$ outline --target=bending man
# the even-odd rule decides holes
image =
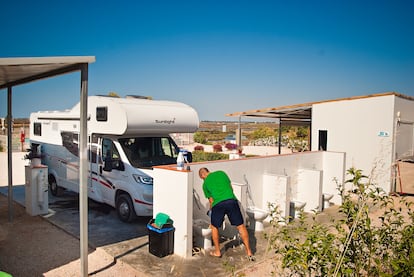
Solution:
[[[199,171],[200,178],[204,180],[202,188],[205,196],[210,201],[212,238],[215,249],[209,254],[216,257],[221,257],[221,254],[219,242],[219,233],[218,228],[220,228],[224,220],[224,216],[227,215],[232,225],[237,227],[238,231],[243,242],[244,243],[247,255],[250,260],[254,259],[249,243],[249,237],[248,232],[244,224],[243,219],[237,199],[234,194],[229,177],[224,171],[216,171],[210,173],[208,169],[203,167]]]

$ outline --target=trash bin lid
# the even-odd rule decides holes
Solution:
[[[161,228],[166,224],[172,224],[173,222],[167,214],[163,213],[159,213],[156,215],[155,222],[154,220],[155,225]]]

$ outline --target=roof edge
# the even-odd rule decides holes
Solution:
[[[39,64],[64,64],[68,63],[72,64],[77,63],[75,64],[84,63],[92,63],[96,61],[95,56],[56,56],[52,57],[27,57],[5,58],[0,58],[0,65],[21,65],[28,64],[32,65]]]
[[[317,101],[304,103],[277,107],[259,109],[255,109],[242,112],[237,112],[225,114],[225,116],[233,117],[238,116],[247,116],[252,115],[256,113],[262,113],[274,111],[279,111],[292,109],[296,109],[303,108],[301,109],[311,108],[313,105],[318,104],[333,102],[353,100],[368,98],[375,97],[388,96],[392,95],[403,98],[409,100],[414,101],[414,97],[413,97],[396,92],[386,92],[382,93],[379,93],[360,96],[356,96],[340,98],[336,99]]]

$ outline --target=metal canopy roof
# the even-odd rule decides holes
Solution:
[[[88,233],[87,210],[87,176],[88,170],[87,155],[87,117],[88,75],[88,64],[95,62],[95,56],[72,56],[70,57],[46,57],[24,58],[0,58],[0,89],[7,88],[8,100],[7,106],[8,114],[8,191],[9,221],[12,220],[12,204],[13,199],[12,180],[12,155],[11,142],[12,98],[12,87],[38,80],[76,71],[80,71],[81,86],[80,87],[80,128],[79,151],[79,178],[80,182],[79,191],[80,229],[81,274],[81,276],[88,276]]]
[[[307,126],[311,124],[312,103],[305,103],[305,104],[268,108],[252,110],[227,114],[225,115],[235,117],[235,116],[242,117],[240,116],[252,117],[271,118],[278,119],[280,123],[282,123],[285,125],[303,125]]]
[[[321,101],[285,106],[252,110],[242,112],[238,112],[226,114],[226,116],[237,117],[245,116],[248,117],[274,118],[279,120],[283,125],[292,125],[290,126],[298,125],[307,126],[311,124],[312,118],[312,106],[316,104],[341,101],[360,99],[374,97],[393,95],[410,100],[414,100],[413,97],[408,96],[394,92],[387,92],[385,93],[381,93],[362,96],[358,96],[338,99]]]
[[[95,56],[71,56],[69,57],[53,57],[7,58],[0,58],[0,89],[2,89],[30,82],[37,80],[54,76],[78,70],[82,64],[87,64],[95,62]]]

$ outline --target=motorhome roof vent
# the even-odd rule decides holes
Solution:
[[[116,95],[103,95],[97,94],[99,95],[95,95],[98,96],[102,97],[115,98],[120,98],[120,96]]]
[[[126,95],[125,98],[128,99],[144,99],[151,100],[154,99],[150,96],[133,95]]]

